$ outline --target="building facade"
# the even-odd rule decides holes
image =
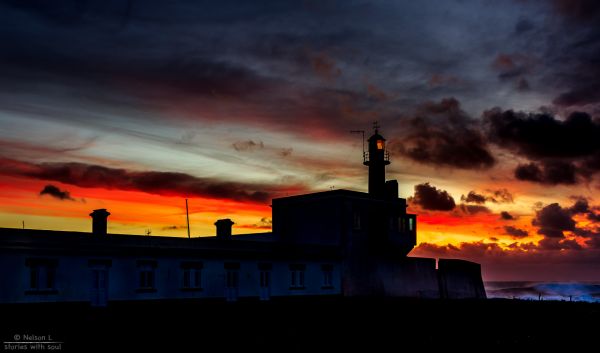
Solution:
[[[0,303],[53,302],[88,302],[101,307],[112,301],[193,299],[212,298],[234,301],[243,298],[262,300],[293,296],[388,296],[434,298],[485,298],[480,265],[462,260],[416,258],[407,256],[416,244],[417,216],[406,212],[406,200],[398,197],[398,185],[395,180],[385,181],[385,166],[389,164],[389,156],[385,149],[385,140],[376,130],[368,141],[369,151],[364,153],[364,164],[369,167],[369,193],[337,190],[273,199],[272,205],[273,232],[232,236],[232,220],[226,219],[216,221],[216,236],[185,238],[107,234],[107,221],[110,214],[105,209],[92,211],[92,233],[1,228],[0,236]]]

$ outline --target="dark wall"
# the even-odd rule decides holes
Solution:
[[[473,298],[482,299],[486,298],[486,295],[481,274],[481,268],[480,264],[464,260],[452,259],[439,259],[438,266],[438,273],[440,288],[440,293],[442,298],[455,299]]]

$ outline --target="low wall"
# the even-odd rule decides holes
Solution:
[[[464,260],[452,259],[439,259],[438,264],[438,275],[440,296],[443,298],[454,299],[464,299],[468,298],[485,299],[486,295],[481,274],[481,268],[480,264]]]

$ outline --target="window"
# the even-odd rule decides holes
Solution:
[[[404,216],[399,216],[398,219],[398,231],[403,232],[405,231],[406,227],[405,220]]]
[[[152,292],[156,291],[155,285],[155,269],[157,264],[156,261],[150,260],[143,260],[138,262],[138,292]]]
[[[385,145],[383,140],[378,140],[376,141],[377,147],[378,150],[383,150],[385,146]]]
[[[329,264],[325,264],[321,266],[322,272],[322,288],[327,289],[333,288],[333,265]]]
[[[238,288],[239,284],[239,271],[235,270],[227,270],[226,277],[226,287],[229,288]]]
[[[270,286],[270,272],[268,271],[260,271],[260,287],[263,288],[269,288]]]
[[[266,264],[262,263],[258,265],[259,269],[259,283],[261,288],[270,288],[272,264]]]
[[[354,211],[353,216],[353,228],[356,230],[360,230],[361,228],[361,217],[359,212],[358,211]]]
[[[413,231],[414,229],[414,220],[411,216],[411,218],[409,218],[409,231]]]
[[[202,276],[203,262],[184,262],[181,264],[182,272],[182,290],[202,290]]]
[[[224,267],[226,272],[225,291],[225,297],[227,301],[237,301],[239,288],[239,281],[240,277],[239,275],[240,263],[225,263]]]
[[[226,287],[229,288],[238,288],[239,286],[239,272],[240,264],[238,263],[225,263],[226,275]]]
[[[26,266],[28,266],[30,270],[29,277],[29,289],[27,292],[30,294],[53,294],[57,293],[56,286],[56,268],[59,262],[55,259],[34,258],[36,259],[26,259]]]
[[[304,289],[305,287],[305,265],[299,264],[293,264],[295,265],[290,265],[290,289]]]

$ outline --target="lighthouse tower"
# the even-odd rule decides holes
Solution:
[[[385,138],[379,134],[378,130],[380,126],[375,121],[374,126],[374,133],[368,140],[368,152],[364,152],[364,162],[363,164],[369,167],[368,191],[371,196],[378,198],[385,198],[386,192],[385,167],[390,164],[389,153],[386,149],[385,142]]]

